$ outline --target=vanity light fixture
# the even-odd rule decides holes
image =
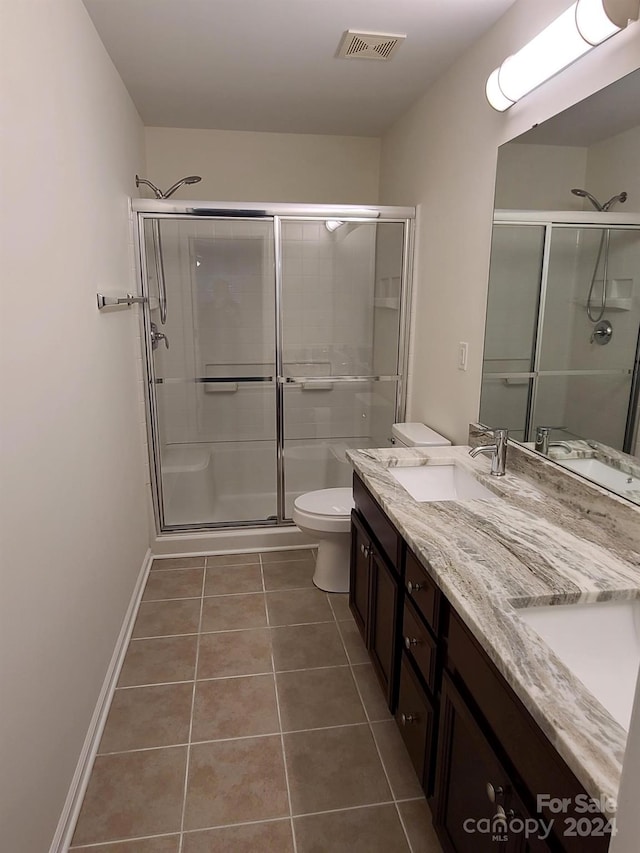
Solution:
[[[505,111],[524,96],[596,46],[626,27],[631,20],[636,21],[640,13],[640,0],[578,0],[574,4],[516,53],[506,58],[500,66],[489,76],[486,86],[486,96],[491,106],[498,111]]]
[[[325,225],[328,231],[333,232],[335,231],[345,223],[340,220],[329,219],[325,221]]]

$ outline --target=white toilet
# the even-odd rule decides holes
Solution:
[[[351,488],[334,488],[315,491],[301,495],[294,501],[293,521],[305,533],[318,540],[318,553],[313,581],[317,587],[327,592],[344,593],[349,592],[350,528],[350,516],[354,503]],[[450,441],[422,423],[401,423],[392,425],[392,441],[395,445],[428,447],[451,445]]]

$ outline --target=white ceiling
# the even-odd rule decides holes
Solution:
[[[378,136],[400,116],[427,87],[516,1],[512,0],[83,0],[87,9],[146,126],[156,126]],[[348,60],[334,58],[342,35],[348,29],[408,34],[392,61]]]

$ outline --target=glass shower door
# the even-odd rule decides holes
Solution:
[[[485,334],[480,413],[480,420],[483,424],[508,427],[511,438],[526,440],[533,377],[545,234],[544,226],[495,224],[493,230]]]
[[[152,403],[156,413],[154,434],[156,470],[162,528],[169,529],[184,526],[276,522],[275,310],[274,234],[272,219],[209,218],[204,219],[169,218],[144,219],[145,259],[151,326],[147,329],[152,349]],[[162,303],[166,291],[166,323],[162,323]]]
[[[338,221],[283,219],[282,224],[282,263],[281,302],[282,350],[283,516],[290,519],[295,498],[306,491],[351,485],[352,470],[345,454],[348,448],[387,446],[397,411],[405,226],[404,222]]]
[[[532,410],[532,435],[536,426],[552,426],[552,439],[586,439],[600,442],[618,450],[634,451],[625,445],[630,407],[633,375],[640,325],[640,305],[634,292],[634,283],[640,263],[640,230],[631,228],[556,227],[552,233],[543,317],[541,325],[537,375]],[[605,249],[606,253],[606,306],[601,317],[611,325],[611,338],[600,345],[594,323],[602,309],[601,293],[605,276]],[[588,306],[594,319],[588,318]]]

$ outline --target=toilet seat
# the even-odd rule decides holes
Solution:
[[[293,520],[299,527],[305,527],[313,530],[324,531],[332,533],[347,533],[350,529],[350,517],[351,511],[354,506],[352,488],[333,488],[310,492],[302,495],[294,501]]]

